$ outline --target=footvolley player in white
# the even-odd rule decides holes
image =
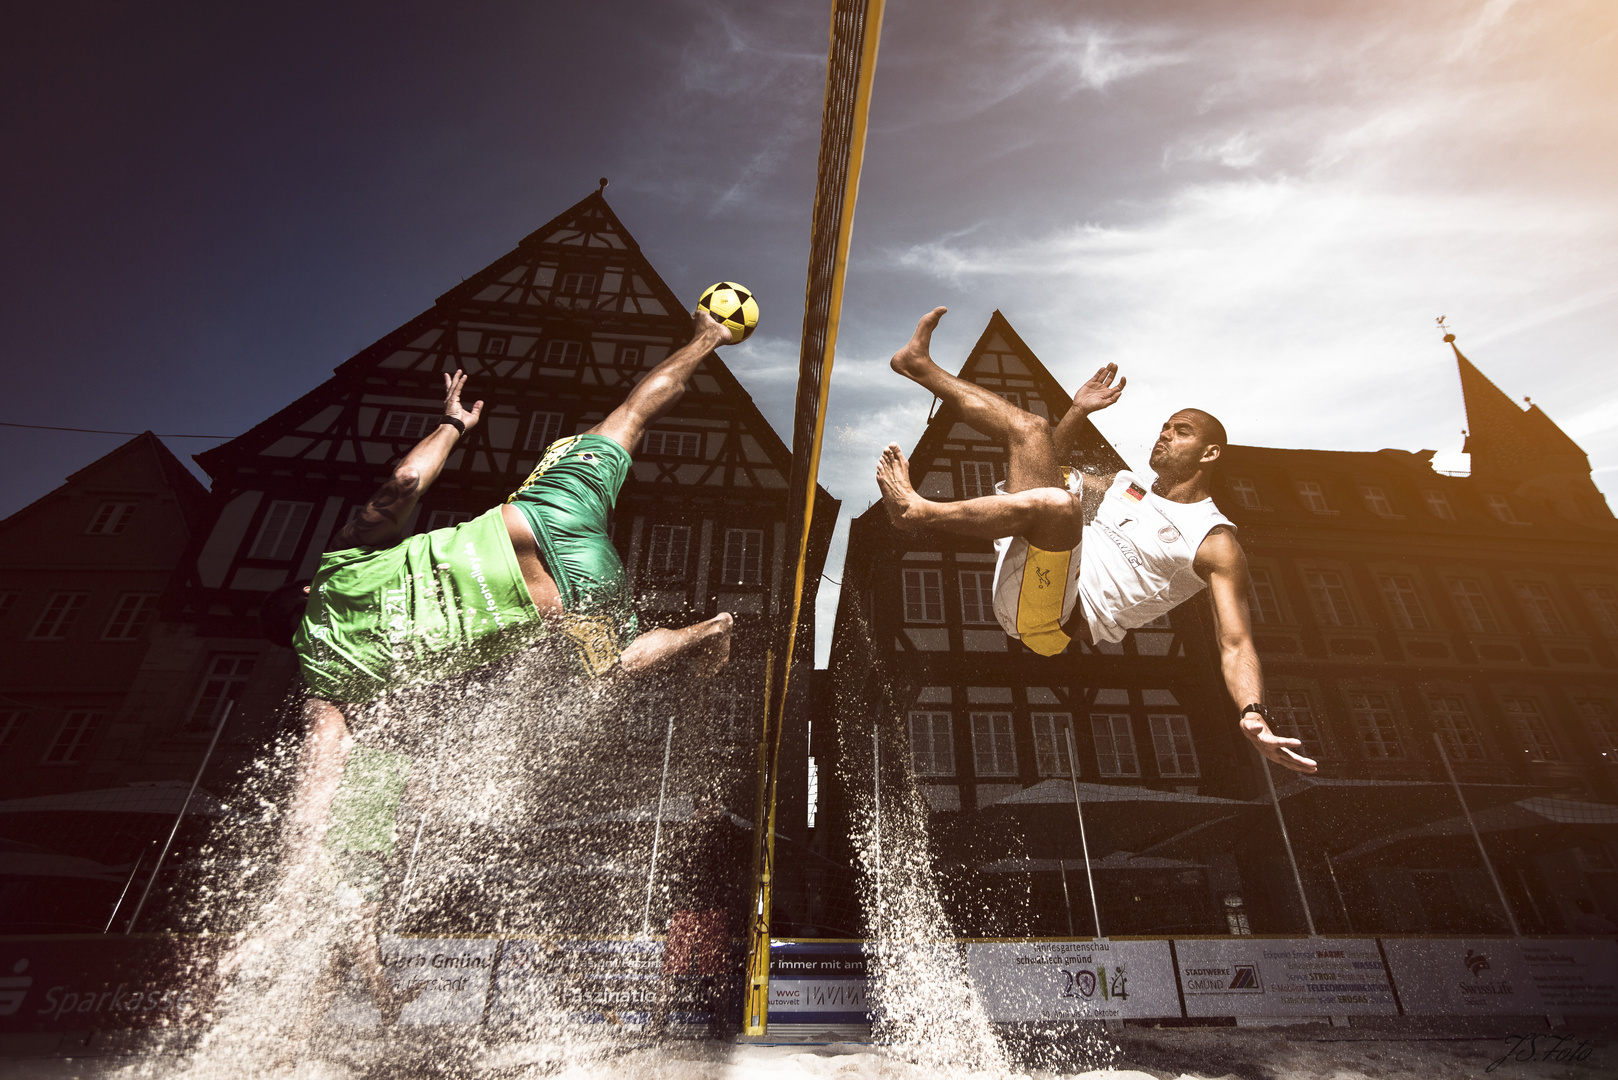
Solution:
[[[900,447],[890,443],[878,461],[877,478],[890,519],[902,530],[930,529],[994,541],[997,552],[994,609],[1004,631],[1041,655],[1058,655],[1075,636],[1089,642],[1116,642],[1206,588],[1210,590],[1224,678],[1233,700],[1242,703],[1239,724],[1262,755],[1298,772],[1314,773],[1317,763],[1292,750],[1301,740],[1276,736],[1267,724],[1261,666],[1250,632],[1247,564],[1233,525],[1214,505],[1208,484],[1227,438],[1219,420],[1199,409],[1181,409],[1166,421],[1148,459],[1156,480],[1125,471],[1096,477],[1060,464],[1071,457],[1083,418],[1116,402],[1126,385],[1113,364],[1103,368],[1077,391],[1070,409],[1055,427],[987,389],[944,372],[929,356],[930,336],[947,309],[938,307],[921,319],[912,340],[892,358],[892,368],[954,407],[965,424],[1005,443],[1010,459],[1002,493],[945,503],[916,494]]]

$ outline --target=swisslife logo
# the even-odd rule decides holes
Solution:
[[[1187,968],[1182,973],[1184,992],[1198,994],[1263,993],[1264,989],[1257,964],[1234,963],[1236,964]]]

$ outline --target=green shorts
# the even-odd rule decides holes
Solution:
[[[631,464],[630,454],[614,441],[598,434],[579,434],[552,442],[529,478],[506,500],[521,510],[532,528],[544,565],[556,583],[565,614],[583,616],[610,633],[620,651],[638,632],[623,565],[607,533],[614,502]]]

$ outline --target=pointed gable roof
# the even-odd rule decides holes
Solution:
[[[1011,398],[1022,407],[1056,422],[1071,408],[1072,398],[997,308],[958,372],[959,377]],[[948,406],[937,409],[911,454],[912,483],[927,497],[956,498],[967,493],[955,491],[956,457],[974,459],[986,455],[1004,457],[1004,447],[962,423],[956,411]],[[1080,432],[1076,465],[1113,472],[1128,466],[1087,418]],[[1004,479],[1003,463],[997,470],[997,479]]]
[[[182,515],[192,529],[203,526],[206,513],[207,490],[154,433],[148,430],[134,437],[72,473],[56,488],[0,520],[0,529],[5,529],[22,522],[35,511],[74,488],[91,487],[109,483],[108,476],[117,473],[119,482],[126,482],[131,466],[136,474],[146,472],[163,487],[173,492]]]
[[[1472,475],[1485,479],[1495,479],[1513,485],[1523,480],[1548,473],[1571,472],[1589,474],[1590,466],[1586,453],[1535,405],[1523,410],[1487,378],[1451,341],[1458,365],[1469,430],[1463,451],[1471,455]]]

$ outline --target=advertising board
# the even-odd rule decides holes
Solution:
[[[1618,1015],[1618,945],[1611,940],[1482,938],[1462,939],[1387,939],[1382,942],[1407,1015]]]
[[[861,942],[824,942],[804,943],[776,941],[771,944],[770,960],[771,970],[768,1020],[771,1027],[810,1025],[826,1027],[869,1024],[871,1019],[868,1009],[866,957]]]
[[[993,1021],[1181,1017],[1170,947],[1168,941],[1040,941],[1018,943],[975,943],[964,946],[969,976]]]
[[[1287,939],[1241,937],[1216,939],[1175,939],[1179,978],[1187,1017],[1270,1017],[1376,1015],[1396,1015],[1397,1009],[1390,980],[1374,939],[1348,938],[1309,938]]]
[[[0,1033],[38,1032],[179,1025],[197,1022],[213,1001],[215,986],[204,974],[212,969],[211,957],[221,942],[190,938],[97,935],[81,937],[15,937],[0,941]]]
[[[381,961],[394,990],[418,994],[399,1014],[398,1023],[408,1025],[477,1024],[482,1021],[498,941],[490,939],[462,938],[420,938],[384,936],[378,941]],[[334,1022],[350,1026],[372,1026],[380,1023],[380,1017],[357,967],[351,969],[343,993],[327,1015]]]

